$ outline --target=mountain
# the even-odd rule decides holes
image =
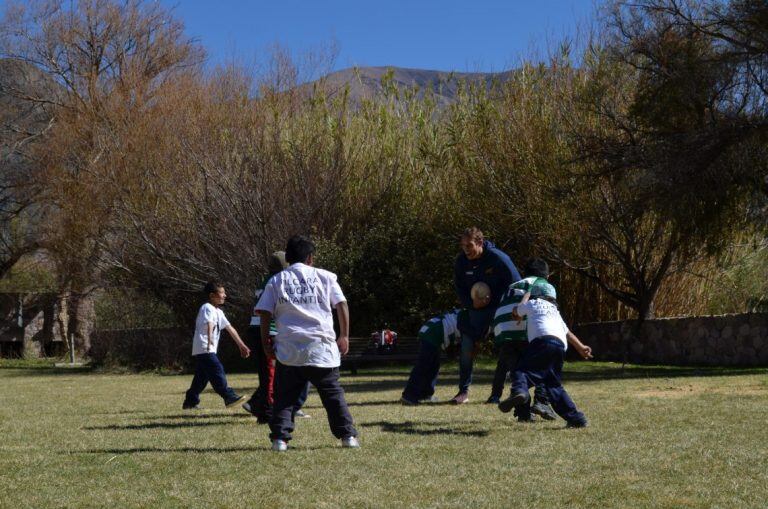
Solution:
[[[494,82],[502,83],[511,79],[515,71],[508,71],[497,73],[463,73],[393,67],[356,67],[334,72],[302,87],[307,91],[316,87],[324,87],[331,96],[338,94],[345,86],[349,86],[349,95],[352,103],[358,103],[363,99],[370,99],[383,93],[382,80],[389,72],[393,85],[401,91],[418,87],[420,96],[430,89],[439,105],[443,106],[455,101],[460,82],[468,84],[481,84],[488,87]]]

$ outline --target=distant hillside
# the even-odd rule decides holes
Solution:
[[[358,102],[362,99],[374,97],[382,92],[381,80],[387,72],[392,72],[393,83],[399,88],[404,90],[417,86],[421,91],[432,90],[439,104],[445,105],[455,101],[458,87],[460,82],[475,83],[483,83],[488,87],[493,81],[504,82],[510,80],[515,71],[508,71],[497,73],[455,73],[439,71],[393,67],[357,67],[334,72],[312,83],[302,86],[306,88],[317,86],[324,86],[332,96],[348,85],[351,102]]]

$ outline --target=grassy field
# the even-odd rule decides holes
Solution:
[[[568,507],[684,507],[763,508],[768,506],[768,369],[739,370],[630,367],[624,373],[614,364],[569,363],[564,385],[592,423],[586,430],[565,430],[563,421],[519,424],[484,401],[489,391],[491,364],[481,362],[470,404],[456,407],[441,404],[406,408],[397,403],[408,368],[384,368],[342,378],[363,445],[360,450],[342,450],[330,433],[316,393],[311,394],[306,409],[314,418],[299,421],[290,452],[280,454],[269,451],[268,429],[240,410],[226,411],[217,395],[207,391],[202,396],[203,411],[181,412],[181,400],[192,376],[109,374],[54,369],[49,363],[3,362],[0,367],[0,507]],[[445,365],[438,396],[446,400],[455,393],[456,365]],[[231,374],[229,383],[242,392],[254,389],[255,374]]]

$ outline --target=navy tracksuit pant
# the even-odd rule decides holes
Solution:
[[[326,368],[310,366],[290,366],[282,364],[277,360],[275,369],[274,402],[273,414],[269,424],[271,431],[270,436],[271,440],[280,439],[286,441],[291,440],[294,427],[294,417],[296,406],[302,392],[306,387],[308,382],[312,383],[315,387],[326,411],[330,428],[336,438],[356,437],[357,433],[345,399],[344,392],[339,381],[339,368]]]
[[[411,402],[415,403],[420,400],[430,398],[434,393],[441,362],[440,361],[440,347],[426,341],[422,340],[419,345],[419,350],[417,360],[411,371],[408,381],[402,395],[403,398]]]
[[[585,416],[577,409],[575,404],[561,384],[562,370],[565,357],[565,346],[561,340],[553,336],[542,336],[533,340],[524,352],[513,373],[512,393],[528,393],[530,386],[536,386],[543,385],[548,394],[550,403],[557,414],[570,423],[581,424],[586,422]]]
[[[194,376],[190,387],[186,392],[185,398],[183,406],[188,407],[192,407],[200,403],[199,395],[206,387],[209,381],[215,392],[221,396],[224,400],[225,404],[229,404],[237,400],[239,397],[232,388],[228,386],[224,369],[216,353],[206,353],[193,356],[196,364]]]

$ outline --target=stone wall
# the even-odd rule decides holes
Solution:
[[[625,361],[635,363],[681,365],[738,366],[768,366],[768,313],[748,313],[731,315],[657,319],[644,321],[639,327],[637,321],[605,322],[582,324],[573,329],[581,340],[593,348],[596,360]]]

